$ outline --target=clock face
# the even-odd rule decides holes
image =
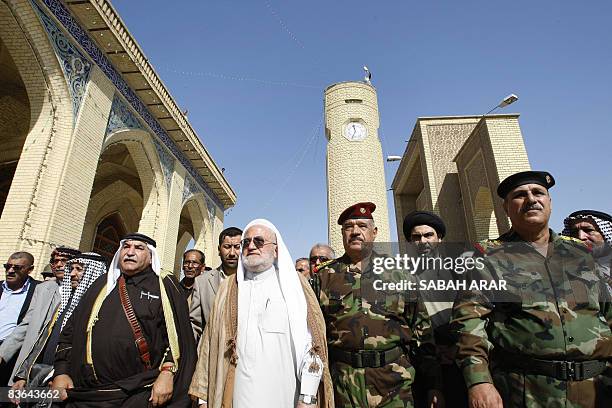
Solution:
[[[359,141],[364,140],[367,135],[367,130],[363,123],[359,122],[349,122],[345,128],[344,136],[350,141]]]

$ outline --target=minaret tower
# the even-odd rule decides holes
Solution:
[[[333,84],[326,89],[324,96],[325,130],[328,141],[327,155],[328,232],[330,245],[339,256],[344,253],[340,227],[337,222],[340,213],[349,206],[358,202],[374,202],[377,208],[373,215],[378,231],[377,242],[389,242],[390,238],[388,215],[387,193],[384,170],[384,162],[381,144],[378,136],[379,118],[376,89],[370,84],[370,72],[366,70],[366,79],[362,82],[344,82]]]

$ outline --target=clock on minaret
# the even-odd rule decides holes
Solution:
[[[325,117],[325,130],[328,141],[327,150],[328,231],[330,244],[339,256],[344,252],[340,227],[336,222],[340,213],[349,206],[358,202],[374,202],[377,207],[373,215],[378,231],[377,242],[386,242],[390,240],[388,217],[387,192],[385,180],[383,153],[378,135],[379,119],[376,90],[369,82],[343,82],[329,86],[325,91],[324,103]]]
[[[344,136],[350,141],[360,141],[365,139],[367,135],[367,129],[365,125],[361,122],[357,121],[350,121],[345,127],[344,132]]]

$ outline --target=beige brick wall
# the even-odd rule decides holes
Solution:
[[[74,125],[71,100],[63,74],[49,41],[28,1],[13,1],[8,9],[5,3],[0,4],[2,26],[0,34],[16,64],[25,83],[31,107],[31,126],[17,168],[0,222],[0,253],[7,254],[16,250],[27,250],[36,257],[36,272],[40,272],[44,267],[52,248],[60,244],[78,246],[89,199],[89,192],[96,169],[88,164],[97,161],[107,119],[112,91],[108,81],[98,70],[93,70],[83,98],[83,104]]]
[[[496,190],[501,180],[514,173],[530,169],[529,163],[518,121],[518,115],[494,115],[483,120],[471,135],[456,158],[456,163],[460,173],[461,187],[464,200],[464,211],[468,227],[469,239],[473,241],[495,238],[510,229],[510,222],[503,209],[502,201],[497,195]]]
[[[330,244],[337,254],[344,253],[340,228],[336,221],[343,210],[355,203],[365,201],[374,202],[377,206],[374,217],[378,230],[377,241],[386,242],[390,240],[383,153],[378,135],[379,119],[376,90],[371,86],[360,82],[347,82],[330,86],[325,92],[325,115],[326,133],[329,139],[327,149],[328,211],[328,231]],[[344,126],[351,120],[362,120],[366,125],[369,135],[362,141],[348,141],[343,134]],[[361,99],[363,103],[346,103],[352,99]]]
[[[447,225],[447,241],[478,240],[496,237],[509,228],[509,222],[502,208],[502,201],[495,195],[498,183],[509,175],[530,168],[518,121],[518,115],[490,115],[477,126],[481,116],[420,118],[417,122],[393,182],[398,237],[403,244],[402,222],[405,215],[414,209],[434,211],[442,217]]]

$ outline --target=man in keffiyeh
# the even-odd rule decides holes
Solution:
[[[333,391],[328,363],[324,320],[315,295],[305,278],[296,272],[294,264],[278,230],[268,220],[256,219],[247,225],[242,236],[240,257],[236,274],[223,281],[218,290],[214,306],[200,343],[198,364],[189,390],[190,394],[199,399],[200,406],[211,408],[280,407],[284,408],[333,407]]]
[[[63,262],[65,272],[55,272],[57,281],[44,282],[34,295],[30,319],[36,321],[29,325],[26,335],[26,341],[20,353],[19,363],[13,374],[13,389],[23,388],[26,384],[30,387],[37,387],[46,386],[46,378],[52,371],[57,346],[62,329],[77,306],[83,295],[95,280],[106,272],[106,262],[101,256],[95,253],[84,253],[72,252],[76,257]],[[59,285],[59,304],[51,305],[48,301],[52,289],[45,286]],[[35,324],[41,320],[47,322],[44,324]],[[50,315],[49,319],[41,319],[46,315]],[[64,256],[68,255],[67,251],[62,253]]]
[[[574,212],[564,219],[564,229],[562,233],[564,235],[579,239],[593,246],[593,254],[598,268],[607,280],[612,292],[612,277],[611,273],[612,261],[612,216],[604,212],[593,210],[580,210]]]
[[[192,404],[187,392],[195,364],[195,343],[190,325],[186,300],[175,277],[161,272],[155,241],[142,234],[132,233],[123,238],[106,274],[96,280],[85,294],[76,310],[64,309],[73,314],[66,320],[58,344],[54,368],[55,372],[52,388],[59,389],[67,407],[145,407],[149,406],[188,407]]]

